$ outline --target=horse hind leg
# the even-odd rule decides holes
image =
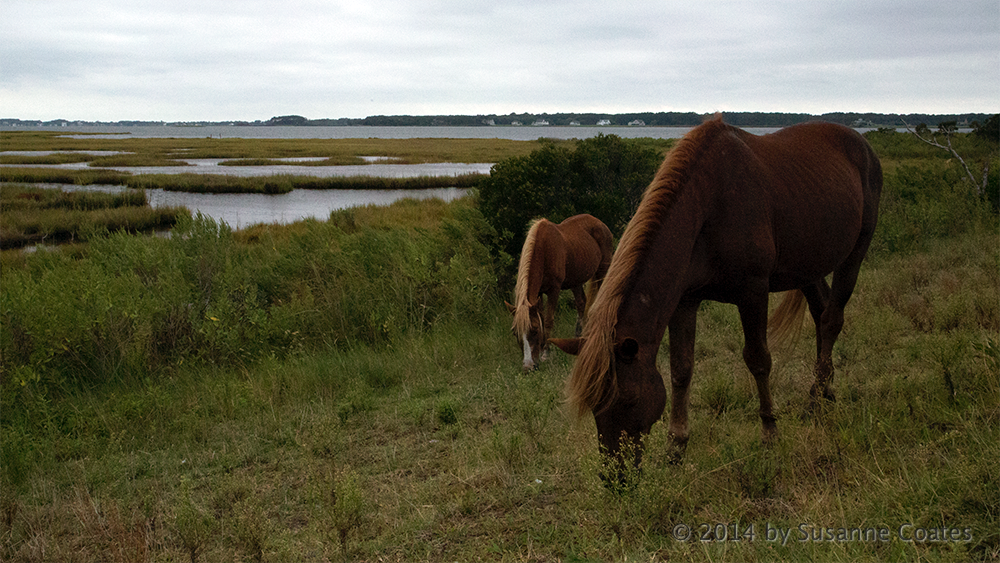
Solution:
[[[824,292],[829,295],[817,324],[817,357],[815,369],[816,378],[810,392],[810,411],[814,410],[821,399],[835,400],[834,394],[830,387],[834,372],[832,353],[834,345],[844,325],[844,310],[854,290],[864,252],[860,252],[861,257],[847,262],[835,271],[831,285],[826,293],[826,281],[813,287],[821,296]],[[813,309],[812,301],[809,308]]]
[[[814,369],[815,380],[810,389],[810,402],[808,410],[811,412],[817,405],[820,398],[831,401],[835,401],[835,395],[830,385],[832,377],[832,362],[828,361],[829,355],[824,356],[824,343],[829,339],[829,332],[823,328],[823,316],[829,304],[831,295],[831,288],[824,278],[812,285],[802,288],[808,304],[810,313],[816,328],[816,363]]]

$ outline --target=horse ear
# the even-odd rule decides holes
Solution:
[[[571,355],[577,356],[585,341],[585,339],[581,338],[555,338],[547,340],[555,345],[564,352]]]
[[[516,310],[516,307],[515,307],[505,300],[504,303],[506,307],[511,314],[514,314]]]
[[[632,338],[627,338],[615,345],[615,352],[623,362],[631,362],[637,357],[639,349],[638,342]]]

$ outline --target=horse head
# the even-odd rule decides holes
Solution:
[[[660,344],[651,340],[644,342],[627,336],[612,343],[610,357],[604,356],[605,360],[589,382],[593,385],[590,390],[570,389],[570,398],[581,412],[593,411],[598,434],[600,449],[606,458],[601,478],[609,488],[618,488],[634,484],[639,473],[643,451],[643,440],[665,409],[666,395],[662,377],[656,366],[656,355]],[[587,343],[586,337],[566,339],[549,339],[551,343],[570,355],[578,355]]]
[[[524,371],[531,371],[537,368],[543,353],[543,349],[546,343],[545,329],[541,314],[540,299],[533,304],[526,303],[516,307],[505,301],[505,305],[514,317],[514,321],[511,329],[516,339],[518,346],[522,348],[523,354],[522,367]]]

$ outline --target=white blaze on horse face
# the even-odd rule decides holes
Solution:
[[[523,365],[524,369],[532,369],[534,365],[532,358],[531,346],[529,342],[527,334],[522,335],[524,356],[523,361]]]

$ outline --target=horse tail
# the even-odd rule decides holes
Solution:
[[[595,278],[588,281],[586,285],[586,300],[584,312],[584,318],[588,317],[591,306],[595,298],[603,280],[599,278]]]
[[[805,297],[801,290],[786,291],[782,300],[768,321],[768,340],[772,349],[780,349],[798,339],[801,333],[802,324],[807,304]]]
[[[594,276],[587,282],[586,295],[586,300],[584,314],[585,318],[589,318],[589,311],[606,276],[613,256],[613,238],[611,232],[605,224],[595,218],[595,227],[591,230],[591,234],[600,249],[601,258],[597,269]]]

